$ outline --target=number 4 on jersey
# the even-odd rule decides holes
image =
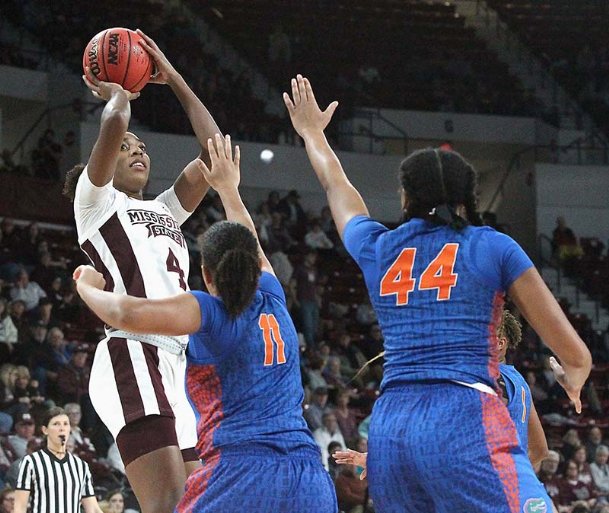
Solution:
[[[457,283],[458,275],[453,272],[459,245],[455,243],[447,243],[419,277],[418,290],[426,290],[437,289],[437,301],[443,301],[450,299],[452,287]],[[388,269],[380,283],[380,296],[396,295],[396,306],[408,305],[409,293],[415,290],[416,280],[412,274],[416,253],[416,248],[404,248],[397,258]]]

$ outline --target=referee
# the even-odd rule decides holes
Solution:
[[[63,409],[55,407],[49,410],[45,417],[42,431],[46,438],[46,447],[25,456],[20,466],[15,493],[14,513],[27,513],[29,502],[30,513],[79,513],[81,503],[86,513],[102,513],[95,496],[88,464],[73,454],[66,452],[66,441],[70,434],[70,424],[68,416]]]

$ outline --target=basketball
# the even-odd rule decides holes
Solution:
[[[88,66],[95,77],[102,81],[118,83],[125,89],[134,92],[140,91],[148,82],[153,70],[153,61],[150,56],[139,43],[143,39],[136,32],[125,28],[110,28],[100,32],[91,39],[85,49],[83,57],[83,70]]]

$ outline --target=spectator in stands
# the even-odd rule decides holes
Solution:
[[[281,199],[277,207],[279,212],[283,214],[286,226],[293,236],[301,236],[306,225],[306,216],[304,210],[299,202],[300,198],[300,194],[295,190],[291,190],[283,199]]]
[[[292,62],[292,50],[290,38],[283,29],[282,25],[279,22],[274,28],[272,32],[269,36],[268,45],[268,52],[269,74],[272,80],[280,83],[285,76],[287,66]]]
[[[19,299],[11,301],[10,306],[10,316],[13,323],[17,330],[18,336],[17,342],[20,344],[28,341],[30,337],[30,324],[26,315],[26,303],[22,300]]]
[[[37,147],[32,153],[32,166],[35,176],[39,178],[53,180],[59,180],[60,177],[59,166],[62,153],[62,145],[55,140],[55,132],[51,129],[47,129],[39,139]]]
[[[567,226],[564,217],[560,216],[556,220],[557,227],[554,229],[552,239],[552,247],[555,255],[562,264],[576,257],[583,255],[583,251],[579,245],[576,237],[572,230]]]
[[[578,479],[578,465],[574,460],[568,460],[566,467],[565,475],[560,481],[559,506],[571,506],[578,501],[585,501],[588,506],[592,507],[596,503],[595,492],[591,484],[587,484]]]
[[[21,365],[16,367],[16,375],[14,391],[15,398],[28,407],[28,410],[37,405],[41,405],[45,402],[45,398],[40,393],[37,381],[31,379],[29,368]]]
[[[358,305],[356,311],[356,319],[358,323],[362,326],[371,326],[377,322],[377,317],[375,312],[368,298],[359,304]]]
[[[211,199],[211,204],[207,207],[206,212],[209,223],[213,223],[224,220],[226,219],[226,215],[219,195],[215,194]]]
[[[317,287],[319,275],[316,263],[317,261],[317,253],[313,250],[309,250],[305,255],[303,263],[296,268],[295,275],[297,286],[297,297],[300,307],[302,329],[306,342],[309,347],[314,347],[316,342],[317,334],[319,323],[319,310],[320,308]]]
[[[0,296],[0,361],[8,361],[15,348],[13,347],[18,341],[18,332],[9,314],[8,307],[8,301],[4,298]]]
[[[355,381],[359,388],[369,376],[369,369],[364,367],[367,361],[366,357],[362,353],[357,346],[352,343],[352,337],[348,332],[343,332],[339,335],[337,343],[334,349],[335,354],[339,356],[341,364],[341,370],[343,375],[350,379],[354,377],[358,370],[362,369],[361,373]]]
[[[34,419],[31,414],[26,412],[15,415],[13,427],[15,434],[9,435],[8,442],[16,457],[21,458],[26,454],[27,445],[29,441],[35,438],[35,432],[36,428]]]
[[[67,266],[64,258],[54,262],[50,252],[43,252],[38,255],[38,262],[31,275],[31,280],[39,284],[42,289],[47,293],[50,289],[51,285],[53,281],[58,274],[58,269],[63,270],[64,274],[67,268]]]
[[[15,385],[18,373],[17,366],[7,363],[0,366],[0,411],[13,417],[21,413],[29,411],[29,402],[21,399],[15,395]],[[1,431],[5,433],[9,431],[12,425],[12,418],[9,423],[3,415],[3,426]]]
[[[593,426],[589,429],[587,439],[585,444],[587,455],[587,461],[591,463],[595,461],[597,448],[603,443],[603,435],[601,429],[597,426]]]
[[[327,406],[328,396],[328,388],[321,386],[314,389],[311,402],[305,410],[303,415],[309,428],[313,432],[322,426],[323,415],[330,410]]]
[[[66,365],[60,366],[57,377],[57,386],[61,403],[70,402],[80,403],[83,397],[88,394],[89,381],[90,375],[90,368],[87,364],[88,354],[88,346],[84,345],[79,345],[73,352],[69,361]]]
[[[334,411],[340,430],[346,442],[349,446],[357,440],[359,436],[357,430],[357,423],[355,415],[353,411],[349,406],[351,395],[349,391],[345,389],[341,389],[337,395],[336,400],[336,407]]]
[[[594,486],[598,495],[599,501],[609,502],[609,467],[608,463],[609,455],[609,447],[603,445],[599,445],[596,450],[595,455],[595,461],[590,466]]]
[[[315,353],[310,358],[308,368],[306,371],[306,379],[308,387],[312,390],[315,391],[319,389],[326,389],[328,384],[323,375],[323,370],[325,366],[325,362],[321,356]],[[321,420],[321,413],[320,418]]]
[[[125,509],[125,497],[120,489],[110,491],[106,496],[105,499],[109,503],[112,513],[123,513]]]
[[[20,249],[20,259],[22,264],[28,268],[35,266],[38,261],[38,246],[42,239],[40,233],[38,222],[31,222],[22,235],[22,243]],[[37,279],[32,277],[33,281],[37,281]]]
[[[561,450],[563,456],[566,461],[571,460],[574,456],[576,449],[582,445],[583,445],[578,433],[576,429],[569,429],[565,434],[562,439],[563,444]]]
[[[64,409],[70,421],[71,432],[70,433],[70,438],[74,443],[75,447],[79,450],[83,449],[90,452],[95,453],[95,448],[89,438],[85,435],[80,426],[80,424],[82,417],[82,412],[80,404],[72,402],[65,404]]]
[[[56,327],[49,330],[45,342],[39,346],[37,351],[33,358],[34,364],[34,370],[33,374],[39,382],[41,390],[43,394],[52,395],[51,391],[56,392],[58,375],[60,369],[68,364],[71,356],[62,330]]]
[[[336,461],[332,456],[338,451],[342,450],[340,442],[331,442],[328,446],[328,453],[330,456],[328,460],[328,473],[334,482],[340,471],[340,468]]]
[[[322,415],[322,426],[313,431],[313,436],[322,453],[322,462],[327,471],[328,469],[328,460],[329,456],[328,449],[330,442],[337,442],[341,444],[341,449],[345,449],[346,447],[344,440],[337,423],[336,417],[333,412],[328,411]]]
[[[573,454],[573,461],[575,461],[578,466],[578,479],[582,482],[588,484],[592,483],[592,476],[591,472],[590,465],[587,461],[587,455],[585,446],[581,445],[576,448]]]
[[[284,287],[288,286],[293,275],[294,269],[286,253],[282,251],[279,246],[274,247],[269,244],[267,247],[268,249],[268,255],[270,252],[269,260],[275,272],[276,277]]]
[[[340,472],[336,478],[335,483],[338,505],[340,510],[346,513],[364,513],[364,509],[368,498],[367,487],[368,489],[368,482],[359,478],[354,465],[345,464],[341,466]]]
[[[6,481],[8,485],[14,488],[17,486],[18,475],[20,466],[24,456],[14,459],[9,468],[6,475]],[[32,437],[27,443],[26,450],[26,454],[31,454],[36,451],[43,447],[43,440],[38,437]]]
[[[80,301],[73,288],[74,282],[73,282],[64,289],[62,300],[56,311],[56,315],[59,321],[69,324],[77,323],[80,319],[82,308],[82,304]]]
[[[341,359],[337,356],[330,356],[322,374],[327,383],[330,388],[335,389],[345,388],[347,385],[347,379],[342,375],[341,370]]]
[[[40,299],[39,305],[35,312],[35,314],[31,316],[33,326],[44,326],[48,330],[59,325],[58,321],[53,314],[53,303],[51,299],[47,297]]]
[[[333,249],[334,245],[322,229],[319,220],[314,220],[311,224],[309,231],[305,234],[305,244],[310,248],[317,250],[325,250],[327,251]]]
[[[9,264],[5,264],[2,277],[7,280],[12,281],[17,273],[18,267],[14,263],[21,251],[21,247],[22,241],[20,233],[17,229],[13,219],[5,217],[0,224],[0,231],[2,231],[2,236],[1,238],[2,246],[7,253],[8,258],[11,262]]]
[[[13,513],[14,509],[15,495],[14,488],[8,487],[0,491],[0,513]]]
[[[29,312],[35,309],[38,305],[41,298],[46,297],[46,294],[39,284],[30,280],[28,272],[23,268],[18,274],[10,293],[11,298],[13,301],[20,300],[24,302],[27,311]]]
[[[268,244],[273,247],[278,247],[285,251],[286,251],[297,244],[290,234],[285,225],[283,215],[279,212],[274,212],[272,215],[272,223],[268,229],[268,235],[269,239]]]

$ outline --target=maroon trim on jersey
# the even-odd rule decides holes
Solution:
[[[175,416],[166,396],[161,374],[159,370],[159,363],[158,348],[150,344],[143,343],[142,345],[148,370],[158,404],[159,410],[161,415]]]
[[[123,411],[123,415],[126,423],[131,422],[145,416],[145,411],[143,402],[137,382],[126,339],[123,338],[111,337],[107,344],[113,368],[117,388]]]
[[[106,284],[103,290],[112,292],[114,289],[114,282],[112,276],[110,272],[102,260],[98,252],[90,240],[86,240],[81,246],[81,248],[89,258],[96,270],[102,274],[105,280]]]
[[[118,217],[116,212],[98,229],[115,260],[125,286],[127,294],[138,297],[147,297],[143,278],[131,243]]]

